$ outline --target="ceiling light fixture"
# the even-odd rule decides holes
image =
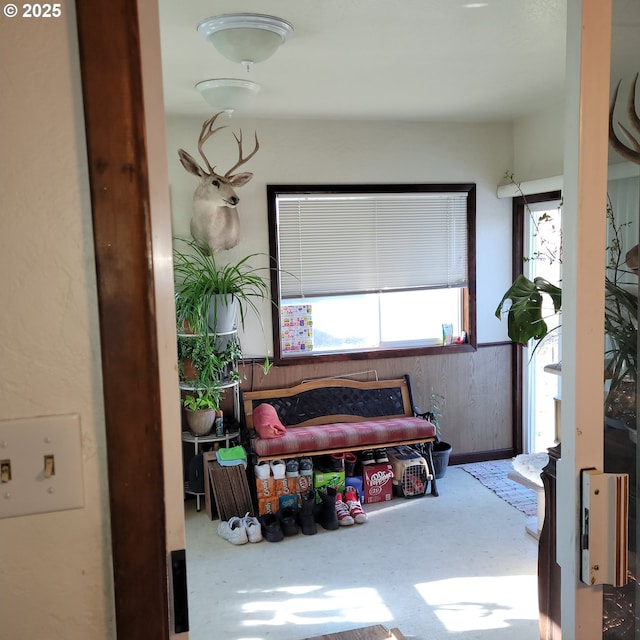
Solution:
[[[271,57],[293,32],[293,26],[284,20],[270,15],[243,13],[236,13],[210,17],[198,25],[197,30],[204,37],[224,56],[232,61],[242,63],[249,71],[253,63],[261,62]]]
[[[196,84],[196,88],[207,102],[217,110],[220,111],[225,110],[230,116],[234,111],[242,109],[249,105],[252,99],[260,89],[260,85],[250,81],[226,78],[220,79],[212,79],[203,81]]]

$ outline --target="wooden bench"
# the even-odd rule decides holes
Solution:
[[[426,460],[431,478],[431,495],[438,496],[431,450],[436,437],[435,426],[414,408],[409,376],[397,379],[369,381],[333,378],[304,382],[293,387],[243,392],[242,397],[244,424],[248,430],[250,451],[256,463],[260,461],[319,455],[420,443],[426,443]],[[272,438],[260,438],[256,432],[253,421],[253,410],[263,402],[274,406],[280,420],[287,430],[285,436]]]

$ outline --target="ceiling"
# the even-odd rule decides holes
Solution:
[[[243,117],[295,119],[352,119],[499,122],[512,120],[561,101],[564,83],[566,14],[566,0],[401,0],[193,0],[159,0],[161,25],[165,103],[168,115],[210,116],[212,110],[195,88],[196,82],[216,78],[248,79],[262,86],[249,108],[236,114]],[[197,24],[210,16],[237,12],[253,12],[275,15],[293,24],[294,34],[269,60],[255,64],[248,73],[243,66],[226,60],[196,30]],[[639,26],[639,0],[615,0],[622,12],[633,12],[636,31]],[[617,21],[626,27],[631,23],[618,16]]]

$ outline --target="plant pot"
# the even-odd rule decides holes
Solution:
[[[448,443],[440,441],[433,444],[432,456],[434,467],[435,478],[438,479],[444,477],[449,463],[449,458],[453,447]]]
[[[197,379],[199,375],[199,371],[195,366],[193,360],[190,358],[183,358],[181,364],[181,369],[182,379],[186,381],[193,381]]]
[[[235,329],[238,309],[238,300],[233,296],[220,294],[212,296],[209,308],[208,322],[211,330],[217,334],[229,333]]]
[[[216,416],[216,409],[203,409],[195,411],[185,408],[187,424],[192,432],[193,433],[198,436],[207,436],[212,430]]]

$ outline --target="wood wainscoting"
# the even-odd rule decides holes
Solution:
[[[519,453],[521,421],[519,417],[519,387],[514,369],[513,345],[509,343],[481,345],[476,352],[367,360],[275,366],[265,376],[259,362],[245,363],[240,367],[241,390],[256,390],[292,386],[304,380],[336,376],[351,376],[360,379],[373,379],[376,374],[380,379],[395,378],[410,374],[415,405],[423,412],[430,409],[429,397],[432,392],[445,396],[441,421],[442,439],[452,444],[451,464],[509,457]]]

